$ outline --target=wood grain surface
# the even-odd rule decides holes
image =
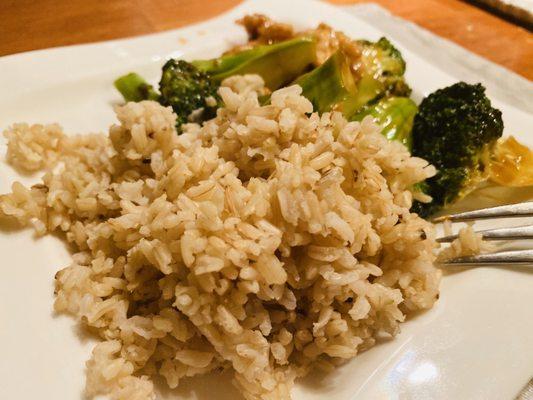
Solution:
[[[71,44],[84,43],[145,34],[175,28],[215,16],[238,4],[240,0],[109,0],[105,1],[89,0],[0,0],[0,56],[31,50]],[[372,0],[397,15],[411,21],[476,53],[533,80],[533,34],[524,29],[465,2],[457,0]],[[353,4],[365,2],[370,0],[331,0],[335,4]]]

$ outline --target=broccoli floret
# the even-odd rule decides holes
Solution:
[[[412,210],[423,216],[428,216],[463,197],[475,188],[477,184],[487,178],[487,165],[497,140],[503,133],[503,124],[501,112],[491,106],[491,101],[485,96],[485,88],[480,84],[471,85],[462,81],[451,86],[435,91],[423,100],[415,117],[412,135],[412,155],[426,159],[438,169],[437,175],[427,180],[422,187],[423,191],[432,197],[433,201],[427,204],[415,202]]]
[[[163,67],[162,75],[159,85],[160,94],[137,73],[130,73],[117,79],[114,84],[126,101],[154,100],[166,106],[171,106],[177,117],[176,126],[179,133],[182,124],[190,121],[199,122],[206,120],[215,116],[216,110],[220,105],[221,101],[217,93],[219,85],[216,81],[212,79],[209,73],[200,70],[191,63],[181,60],[169,59]]]
[[[410,150],[412,143],[412,138],[411,134],[413,125],[414,118],[417,112],[418,108],[414,101],[405,97],[387,97],[370,106],[366,107],[361,111],[354,115],[351,120],[361,121],[366,115],[371,115],[377,123],[382,128],[381,132],[387,139],[399,141],[405,145]]]
[[[405,72],[406,68],[406,64],[399,50],[386,38],[382,36],[374,45],[375,50],[374,50],[376,59],[380,65],[380,69],[383,75],[401,77]]]
[[[169,59],[163,67],[163,71],[159,86],[161,94],[160,99],[160,103],[167,106],[171,106],[177,116],[177,127],[184,123],[189,122],[194,111],[194,122],[201,121],[211,118],[215,115],[220,102],[217,90],[219,86],[211,78],[209,73],[200,70],[192,64],[183,60],[179,60]]]
[[[358,96],[362,105],[371,103],[385,96],[409,97],[411,90],[405,81],[404,76],[406,64],[399,50],[386,38],[382,37],[376,42],[372,42],[363,40],[358,42],[362,50],[361,61],[361,77],[358,83]]]
[[[122,95],[126,101],[131,101],[136,102],[144,100],[152,100],[159,101],[159,94],[154,90],[153,86],[148,83],[139,75],[135,73],[130,73],[115,80],[114,85],[116,88]]]

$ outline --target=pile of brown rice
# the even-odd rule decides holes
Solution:
[[[433,264],[435,243],[432,225],[408,211],[414,196],[408,188],[436,172],[426,161],[412,157],[399,142],[387,142],[371,119],[349,123],[338,113],[315,114],[297,85],[273,92],[270,105],[259,106],[257,95],[264,85],[257,75],[226,79],[219,92],[225,104],[216,117],[202,126],[189,124],[182,135],[176,135],[173,111],[154,102],[130,103],[116,109],[119,124],[111,127],[108,135],[65,136],[58,125],[15,125],[4,133],[8,140],[8,161],[19,168],[46,170],[41,183],[28,188],[14,182],[11,193],[0,197],[0,215],[15,217],[21,223],[33,226],[38,233],[59,232],[77,249],[72,264],[56,274],[56,311],[70,313],[101,338],[87,366],[87,395],[108,394],[112,399],[131,400],[155,398],[151,376],[162,375],[170,387],[176,387],[183,378],[223,368],[234,371],[234,382],[247,399],[289,399],[294,379],[307,373],[311,367],[330,369],[373,345],[378,334],[395,335],[408,312],[432,307],[437,297],[440,274]]]

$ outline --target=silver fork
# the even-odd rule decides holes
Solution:
[[[526,217],[533,216],[533,201],[522,203],[488,208],[439,217],[433,220],[436,222],[442,222],[447,220],[455,222],[497,218]],[[441,262],[441,265],[452,265],[456,266],[467,265],[501,264],[506,265],[529,265],[533,266],[533,249],[528,250],[521,250],[507,251],[456,258]],[[477,232],[481,234],[484,240],[506,240],[533,239],[533,225],[508,228],[502,228],[485,230]],[[436,239],[441,243],[447,243],[451,242],[459,236],[457,235],[450,235]]]

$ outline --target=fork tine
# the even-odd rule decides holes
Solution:
[[[444,261],[439,263],[441,265],[453,266],[484,265],[489,264],[512,265],[528,265],[533,267],[533,250],[519,250],[515,251],[508,251],[489,254],[483,254],[474,256],[460,257]]]
[[[533,225],[531,226],[523,226],[508,228],[502,228],[480,231],[476,233],[480,233],[485,240],[496,240],[519,239],[533,239]],[[458,238],[458,235],[449,235],[441,238],[437,238],[437,242],[444,243],[449,243]]]
[[[533,201],[515,204],[493,207],[461,213],[450,215],[445,215],[434,219],[433,222],[441,222],[446,220],[455,221],[465,221],[477,219],[483,219],[503,217],[518,217],[533,216]]]

